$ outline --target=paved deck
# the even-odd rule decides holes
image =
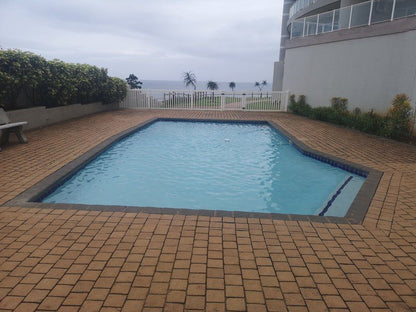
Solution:
[[[337,224],[260,219],[205,217],[135,213],[39,209],[16,207],[0,207],[0,311],[188,311],[198,310],[215,311],[416,311],[416,147],[361,134],[357,132],[287,114],[236,112],[119,111],[104,113],[27,132],[29,145],[11,144],[0,153],[0,206],[23,191],[109,137],[150,118],[167,117],[234,119],[272,119],[310,147],[385,172],[363,225]]]

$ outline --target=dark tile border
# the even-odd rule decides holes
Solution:
[[[344,218],[334,217],[324,217],[333,220],[329,222],[334,222],[341,223],[335,220],[342,219],[354,224],[362,223],[367,212],[382,176],[384,174],[377,170],[339,158],[313,149],[309,147],[299,140],[273,121],[269,121],[270,126],[271,125],[287,138],[304,154],[330,164],[359,175],[366,176],[366,179],[351,205]],[[318,216],[317,216],[319,218],[323,218]]]
[[[275,122],[264,120],[235,120],[219,119],[153,118],[121,132],[107,139],[93,148],[17,196],[2,206],[15,206],[27,208],[72,209],[94,211],[145,213],[179,215],[196,215],[205,216],[228,217],[261,218],[298,221],[305,221],[331,223],[347,223],[358,224],[362,223],[382,176],[382,172],[329,155],[312,149],[289,133]],[[162,121],[186,121],[232,123],[249,123],[268,124],[289,140],[303,154],[309,156],[351,172],[367,177],[364,183],[350,207],[345,217],[268,213],[213,210],[202,210],[148,207],[102,205],[64,204],[54,204],[37,202],[67,180],[77,171],[95,158],[109,147],[137,130],[146,128],[155,122]]]

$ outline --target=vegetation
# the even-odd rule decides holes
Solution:
[[[264,80],[260,83],[256,81],[254,85],[254,86],[258,88],[260,92],[262,91],[263,87],[265,87],[267,85],[267,81],[265,80]]]
[[[236,86],[236,83],[234,82],[230,82],[229,85],[229,87],[233,92]]]
[[[212,81],[208,81],[207,85],[207,89],[214,91],[214,90],[218,90],[218,84],[216,82]]]
[[[111,103],[123,99],[126,94],[126,84],[122,79],[109,77],[106,69],[84,64],[76,64],[66,63],[59,60],[48,61],[42,57],[33,53],[9,49],[11,50],[0,50],[0,105],[7,110],[18,109],[18,101],[19,97],[23,97],[27,100],[25,106],[41,106],[52,107],[80,103],[80,104],[95,102]]]
[[[392,106],[389,110],[387,114],[387,119],[386,126],[388,133],[390,133],[392,137],[402,137],[408,135],[412,133],[414,123],[411,122],[412,114],[412,109],[410,103],[410,98],[405,94],[399,94],[395,96],[392,102]]]
[[[128,78],[126,78],[127,83],[130,87],[130,89],[141,89],[142,87],[142,82],[138,80],[138,77],[133,74],[130,74]]]
[[[193,72],[189,71],[190,72],[184,72],[183,75],[183,79],[184,83],[187,88],[190,86],[192,86],[196,91],[196,86],[197,82],[195,74]]]
[[[296,102],[295,95],[291,95],[288,109],[293,113],[303,116],[340,125],[359,130],[364,132],[386,137],[401,140],[407,140],[412,138],[413,129],[412,114],[412,110],[409,97],[405,94],[397,94],[392,102],[392,106],[386,115],[382,115],[378,114],[373,111],[362,113],[360,109],[356,108],[351,112],[348,111],[348,100],[345,98],[331,98],[331,107],[319,107],[313,108],[307,103],[304,95],[299,96]]]

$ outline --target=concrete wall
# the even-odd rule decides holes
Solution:
[[[279,61],[274,63],[274,69],[272,89],[274,91],[282,91],[283,77],[285,50],[286,42],[290,39],[290,35],[287,26],[288,28],[289,12],[291,7],[296,0],[284,0],[283,7],[281,30],[280,46],[279,55]]]
[[[297,95],[302,94],[306,95],[307,102],[314,106],[329,106],[330,98],[336,96],[349,98],[349,110],[359,107],[364,111],[372,109],[379,112],[384,112],[390,107],[393,97],[399,93],[407,93],[412,99],[413,106],[416,99],[416,29],[409,31],[386,35],[317,44],[287,48],[286,52],[283,85],[283,90],[288,90]]]
[[[41,127],[67,120],[77,118],[96,113],[111,110],[118,109],[119,107],[118,103],[104,105],[100,103],[83,104],[77,104],[52,108],[47,108],[43,106],[17,110],[7,111],[10,122],[27,121],[28,123],[25,127],[27,130]]]
[[[275,62],[274,65],[273,78],[272,91],[282,91],[283,89],[283,83],[284,65],[284,61],[278,61],[280,62]]]

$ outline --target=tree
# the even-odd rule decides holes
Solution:
[[[142,87],[142,82],[138,80],[138,77],[133,74],[130,74],[128,78],[126,78],[126,80],[131,89],[141,89]]]
[[[236,83],[234,82],[230,82],[229,85],[229,87],[233,92],[236,86]]]
[[[218,84],[216,82],[212,81],[208,81],[207,85],[207,89],[211,90],[213,91],[218,89]]]
[[[186,87],[193,86],[194,90],[196,90],[196,84],[197,82],[195,74],[190,71],[188,72],[184,72],[183,75],[183,80],[185,84]]]
[[[260,83],[256,81],[254,85],[255,87],[259,88],[260,93],[261,92],[263,87],[265,87],[267,85],[267,81],[265,80],[264,80]]]

